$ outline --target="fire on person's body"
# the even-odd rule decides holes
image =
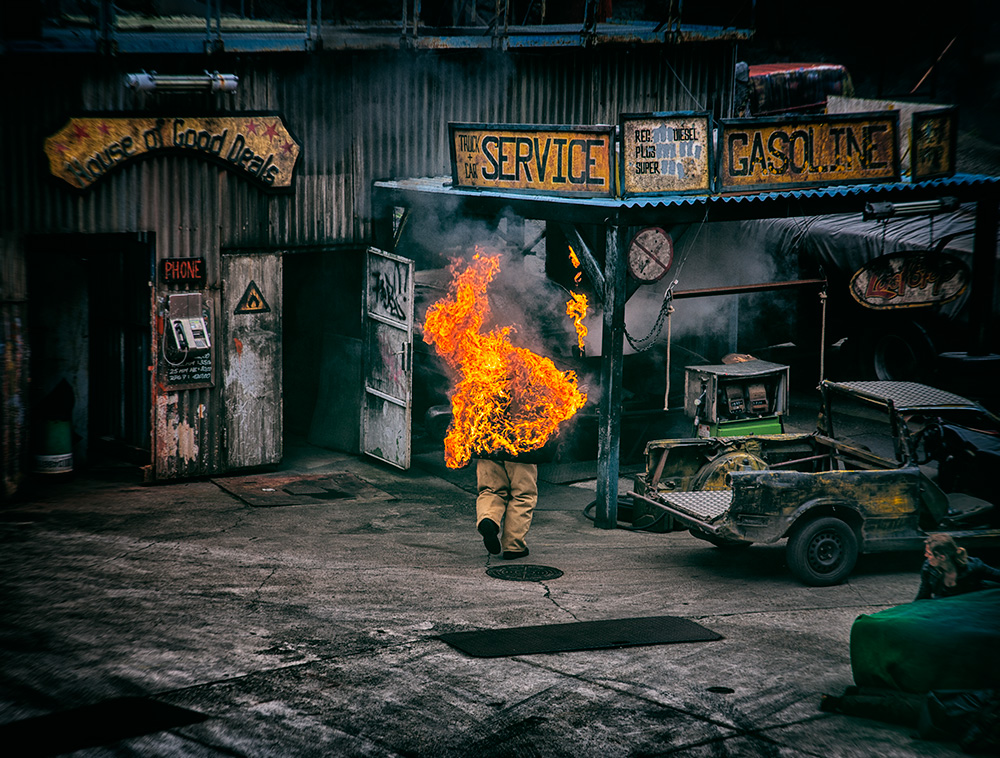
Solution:
[[[455,260],[450,267],[452,278],[448,294],[428,308],[422,336],[458,376],[451,400],[453,417],[444,441],[446,464],[453,469],[465,466],[473,456],[501,455],[513,457],[542,448],[563,422],[571,418],[587,401],[587,395],[579,390],[575,372],[559,370],[550,359],[512,343],[511,336],[517,332],[515,326],[505,326],[483,331],[490,314],[488,287],[500,270],[500,254],[488,254],[478,249],[468,264]],[[587,305],[574,298],[567,306],[579,327]]]

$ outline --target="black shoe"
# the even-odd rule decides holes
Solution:
[[[520,558],[528,556],[529,551],[526,547],[524,550],[516,551],[504,551],[502,555],[502,559],[508,560]]]
[[[485,518],[479,522],[477,528],[478,532],[482,535],[484,544],[490,554],[497,554],[501,553],[501,546],[498,538],[499,530],[499,525],[491,519]]]

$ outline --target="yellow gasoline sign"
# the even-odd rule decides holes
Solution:
[[[898,114],[893,111],[793,118],[725,120],[721,122],[719,179],[722,190],[761,189],[770,187],[807,186],[898,181],[900,175],[898,147]]]

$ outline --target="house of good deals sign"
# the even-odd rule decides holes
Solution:
[[[268,189],[289,188],[301,148],[276,115],[242,114],[234,116],[192,117],[146,117],[92,116],[72,118],[62,129],[45,140],[45,150],[52,174],[78,189],[86,189],[124,163],[141,157],[166,153],[183,154],[212,160]]]

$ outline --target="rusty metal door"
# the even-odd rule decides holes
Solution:
[[[280,253],[223,255],[221,263],[223,340],[221,345],[225,417],[224,434],[224,462],[227,470],[264,465],[280,462],[283,451],[282,362],[282,261]]]
[[[410,465],[412,387],[412,345],[414,298],[413,261],[372,247],[366,253],[364,312],[364,348],[365,386],[361,423],[361,452],[407,470]]]

